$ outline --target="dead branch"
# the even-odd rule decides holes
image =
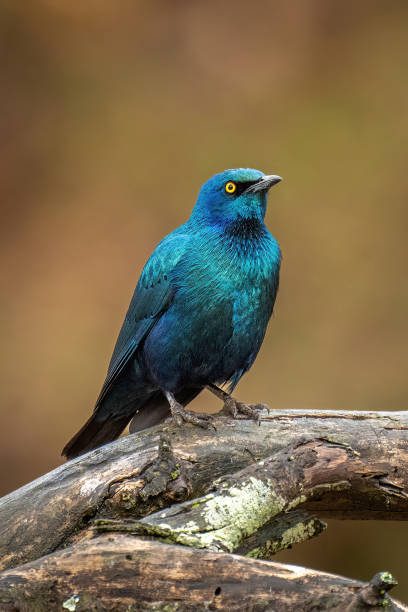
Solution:
[[[146,544],[139,536],[148,534],[161,560],[162,579],[171,589],[173,556],[183,560],[179,565],[187,580],[192,557],[196,562],[194,590],[201,604],[191,608],[187,587],[180,586],[177,610],[232,609],[262,610],[323,609],[317,579],[302,581],[303,600],[307,602],[306,591],[320,602],[317,608],[286,607],[286,593],[294,583],[280,574],[280,588],[276,587],[275,564],[261,567],[273,581],[274,596],[267,600],[257,590],[258,561],[225,555],[229,563],[248,563],[248,582],[238,587],[239,571],[234,592],[238,604],[246,591],[256,593],[246,607],[234,608],[212,591],[210,608],[203,608],[218,575],[215,567],[222,566],[221,551],[236,552],[258,558],[269,558],[277,551],[320,533],[325,524],[309,512],[321,517],[408,519],[408,413],[284,411],[263,412],[261,426],[249,420],[234,421],[219,415],[214,422],[216,431],[186,426],[180,429],[168,424],[125,437],[62,466],[0,500],[0,561],[2,569],[13,568],[0,574],[0,594],[6,610],[44,609],[29,607],[38,593],[51,607],[51,600],[44,595],[45,584],[56,584],[52,591],[57,607],[75,610],[121,610],[114,601],[133,606],[129,610],[166,609],[154,606],[142,587],[148,576],[136,567],[128,600],[117,593],[114,580],[105,562],[113,554],[115,571],[127,582],[130,570],[122,545],[140,551]],[[382,585],[373,596],[374,583],[370,586],[323,574],[326,592],[330,581],[330,593],[347,584],[339,609],[367,609],[369,598],[377,604],[388,590]],[[209,559],[214,559],[210,590],[196,578]],[[99,607],[77,608],[75,592],[85,606],[94,588],[100,595]],[[92,588],[86,576],[98,571],[101,578]],[[173,594],[153,600],[169,606]],[[302,568],[302,576],[315,576],[316,572]],[[154,567],[153,559],[144,558],[148,567]],[[296,571],[284,565],[288,573]],[[180,544],[170,546],[162,541]]]
[[[113,537],[105,535],[89,542],[83,542],[18,568],[0,574],[0,603],[4,612],[48,612],[52,610],[68,610],[78,612],[93,612],[111,610],[117,612],[154,611],[200,612],[207,610],[283,612],[328,610],[354,611],[373,610],[407,611],[406,607],[388,598],[387,592],[396,583],[388,572],[381,572],[368,584],[300,567],[249,559],[234,555],[165,544],[117,534]]]

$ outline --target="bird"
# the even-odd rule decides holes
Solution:
[[[90,418],[63,449],[62,456],[71,459],[116,439],[130,422],[130,432],[140,431],[164,421],[171,416],[174,423],[179,426],[186,422],[203,427],[210,427],[212,416],[188,410],[186,406],[204,389],[208,389],[224,402],[224,408],[236,418],[258,418],[258,407],[238,401],[231,394],[241,378],[252,366],[260,348],[273,310],[278,290],[281,259],[280,245],[267,229],[264,221],[269,189],[283,179],[277,175],[267,175],[259,170],[248,168],[235,168],[216,174],[201,186],[196,203],[188,220],[165,237],[157,246],[143,268],[118,337],[103,385]]]

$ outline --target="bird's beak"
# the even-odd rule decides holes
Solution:
[[[267,191],[274,185],[282,181],[281,177],[277,175],[265,175],[258,181],[246,189],[245,193],[256,193],[262,191]]]

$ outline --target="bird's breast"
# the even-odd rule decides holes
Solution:
[[[278,283],[280,254],[278,245],[273,238],[266,237],[261,244],[251,244],[247,241],[201,239],[193,244],[171,272],[170,281],[175,293],[170,308],[160,319],[147,338],[144,346],[145,360],[148,365],[151,379],[159,382],[159,386],[176,389],[187,381],[202,384],[223,380],[237,381],[242,373],[249,368],[261,344],[272,311]],[[167,379],[160,381],[164,371]]]
[[[199,330],[209,326],[213,329],[226,325],[226,321],[238,321],[245,333],[265,328],[272,312],[278,286],[280,258],[279,245],[268,232],[258,240],[242,240],[235,237],[222,240],[200,240],[175,269],[172,280],[176,288],[175,297],[175,305]]]
[[[212,236],[196,242],[192,253],[183,263],[183,272],[185,281],[191,290],[202,287],[205,291],[212,290],[216,293],[234,290],[252,291],[264,288],[270,283],[274,284],[279,273],[281,255],[278,243],[266,229],[261,233],[252,236],[247,227],[245,232],[232,232],[219,236]]]

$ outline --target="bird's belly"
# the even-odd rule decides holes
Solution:
[[[229,294],[223,300],[207,291],[205,299],[191,297],[188,302],[176,302],[161,318],[146,339],[143,349],[144,363],[151,379],[158,387],[174,391],[186,384],[202,385],[230,380],[238,372],[244,372],[249,368],[258,351],[263,338],[269,317],[265,312],[264,304],[253,293],[235,291],[233,300]]]

